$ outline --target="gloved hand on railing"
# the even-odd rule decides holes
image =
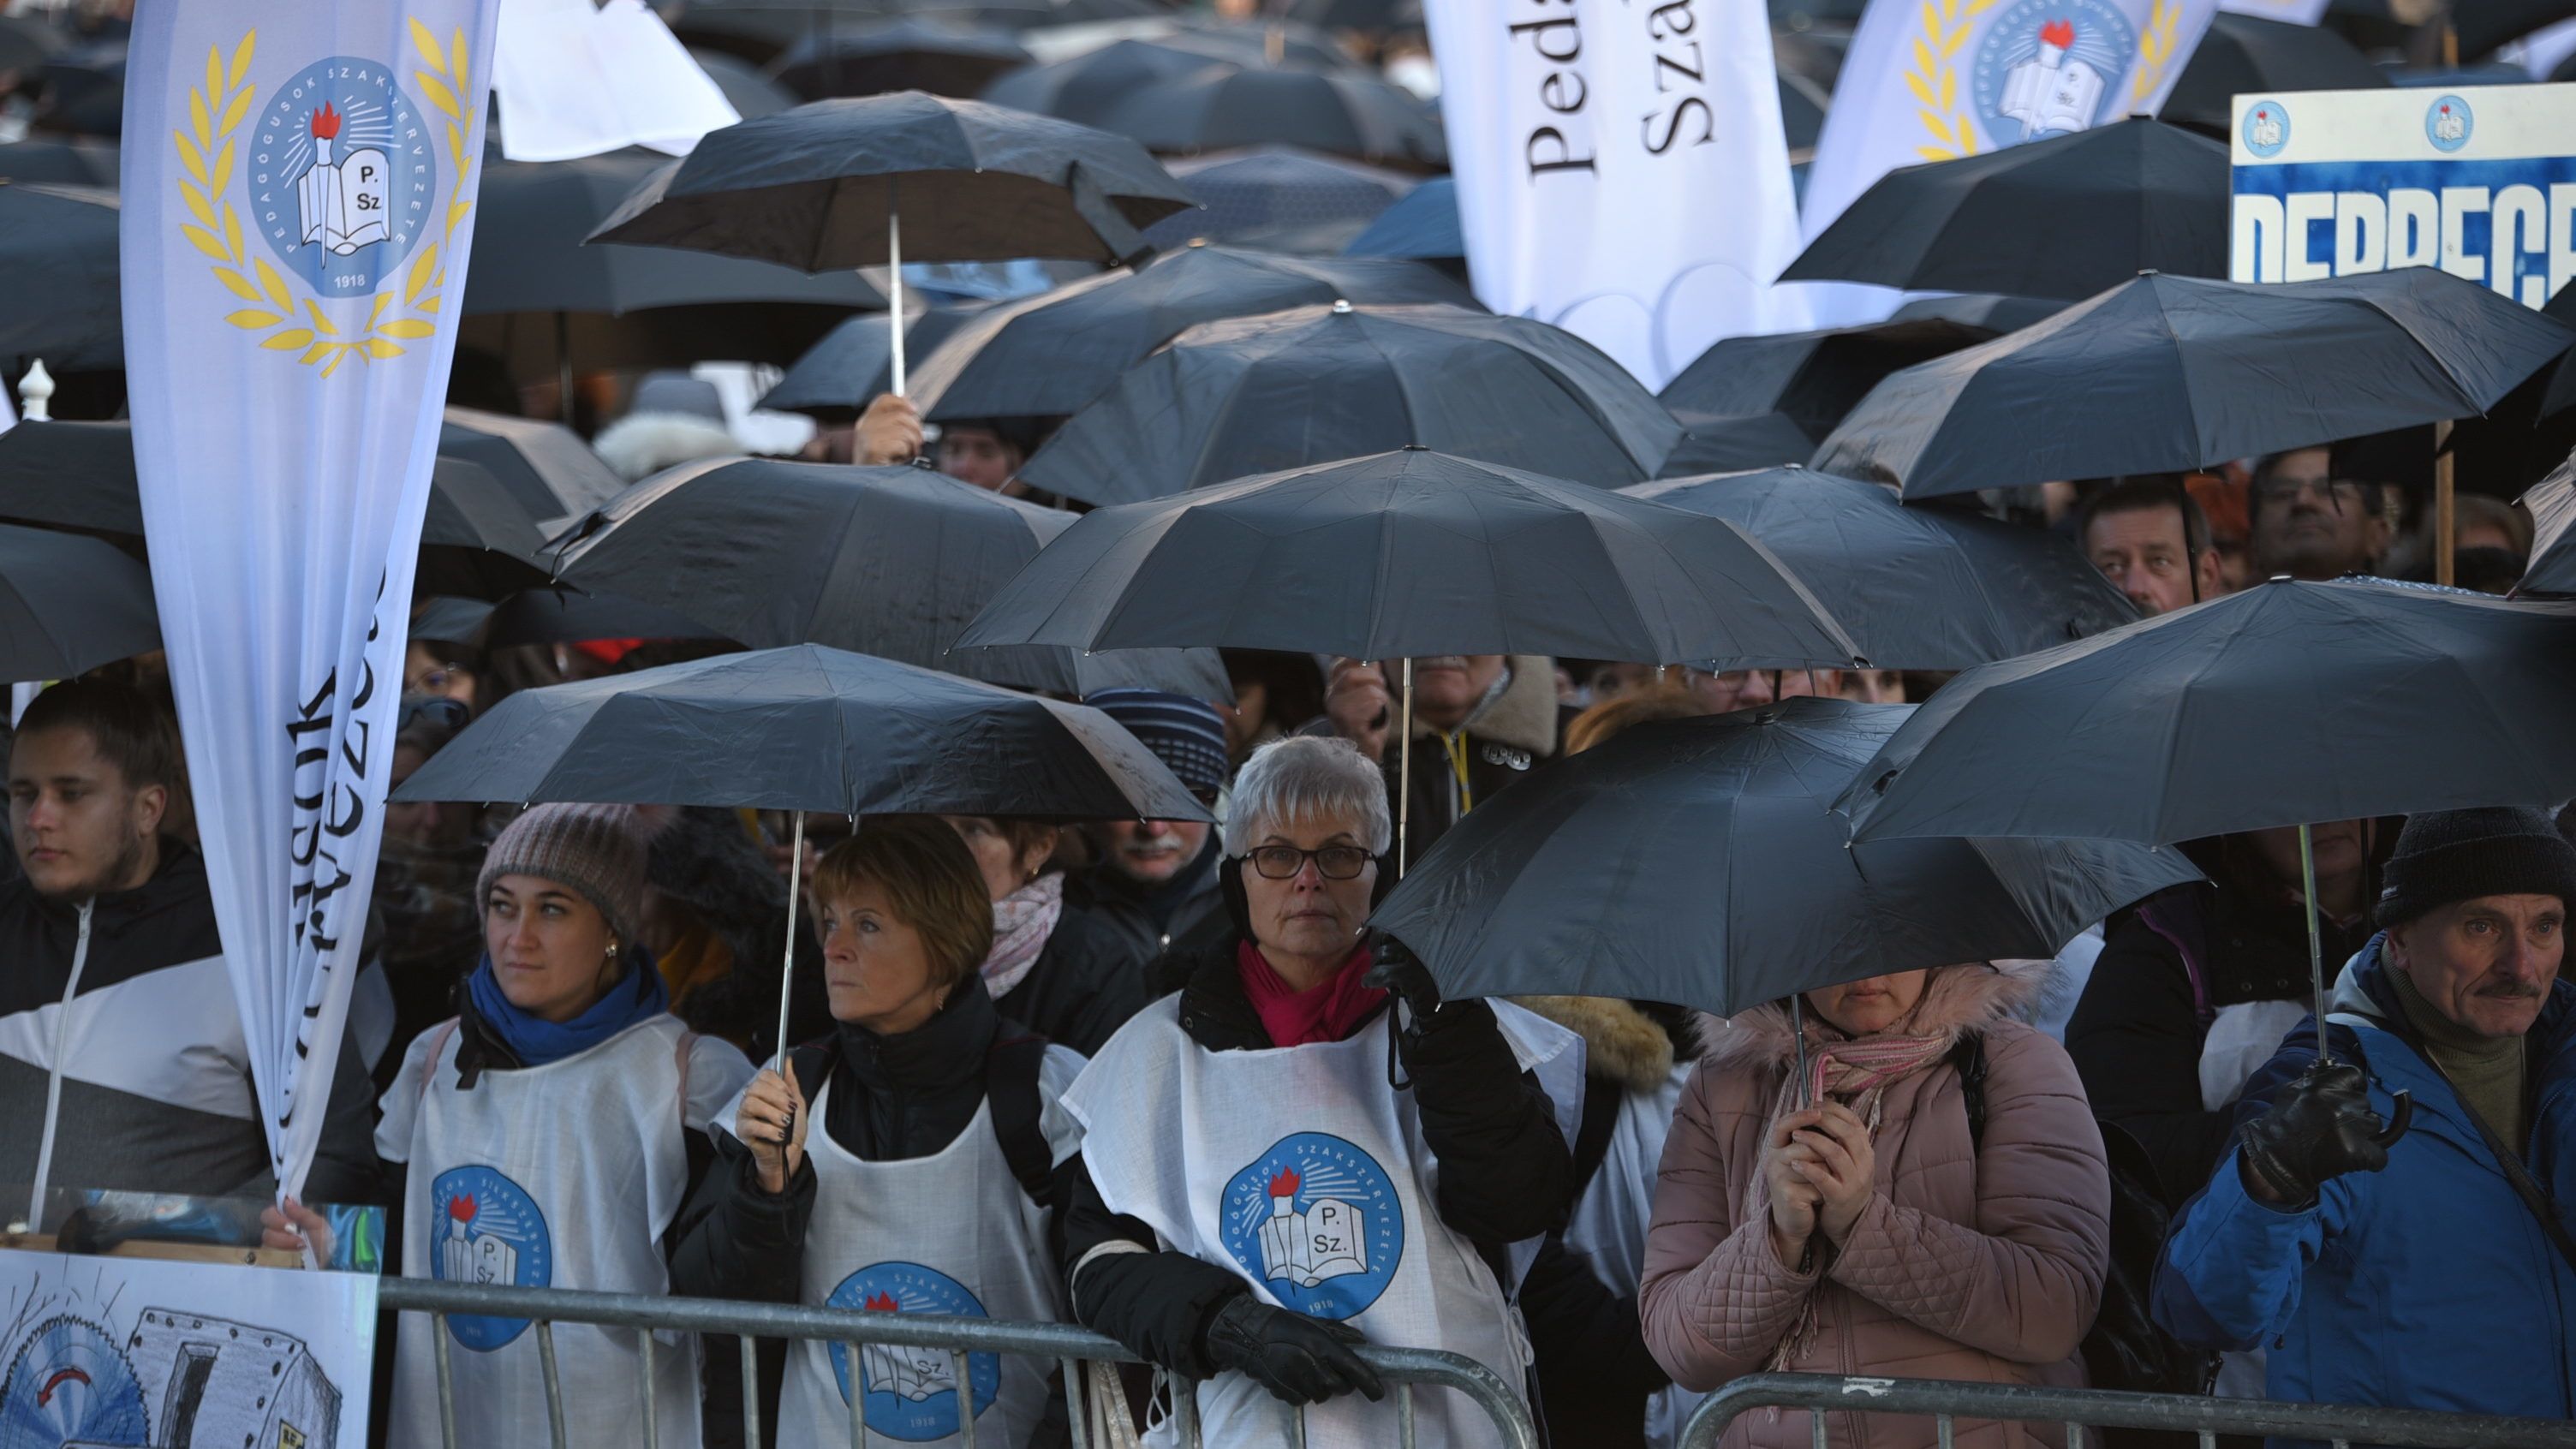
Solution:
[[[2282,1088],[2267,1111],[2242,1129],[2244,1180],[2248,1190],[2260,1200],[2300,1210],[2315,1202],[2322,1182],[2352,1172],[2381,1170],[2388,1164],[2388,1150],[2406,1133],[2411,1119],[2411,1098],[2402,1092],[2395,1098],[2395,1121],[2385,1124],[2370,1105],[2364,1073],[2353,1063],[2314,1064]]]
[[[1349,1350],[1367,1339],[1346,1324],[1325,1321],[1261,1303],[1248,1292],[1233,1299],[1211,1319],[1205,1333],[1205,1356],[1219,1368],[1242,1371],[1280,1400],[1300,1407],[1356,1390],[1374,1402],[1384,1397],[1384,1387],[1376,1372]]]

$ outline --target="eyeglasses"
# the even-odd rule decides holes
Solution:
[[[1370,853],[1361,847],[1336,845],[1309,851],[1289,846],[1262,846],[1238,858],[1248,861],[1263,878],[1274,880],[1291,880],[1299,874],[1308,860],[1314,861],[1321,876],[1328,880],[1351,880],[1359,876],[1372,860]]]

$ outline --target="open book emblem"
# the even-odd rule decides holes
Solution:
[[[2097,112],[2107,83],[2102,73],[2082,60],[2071,56],[2076,34],[2073,22],[2059,17],[2041,26],[2038,53],[2031,59],[2008,70],[2001,109],[2004,115],[2022,121],[2026,138],[2050,132],[2071,132],[2088,128]]]
[[[946,1352],[934,1349],[880,1344],[863,1344],[862,1363],[867,1392],[890,1393],[915,1403],[957,1388],[953,1360]],[[880,1312],[900,1312],[900,1305],[890,1293],[879,1292],[864,1299],[865,1310]]]
[[[1972,100],[1988,139],[1999,146],[2090,129],[2123,84],[2137,55],[2136,24],[2113,0],[2008,0],[1987,20],[1969,66]]]
[[[468,1165],[441,1173],[431,1185],[432,1239],[429,1249],[432,1276],[441,1281],[504,1287],[550,1287],[552,1239],[541,1208],[517,1182],[489,1166]],[[449,1334],[466,1349],[483,1352],[495,1351],[515,1341],[529,1326],[525,1319],[458,1314],[446,1318]]]
[[[970,1416],[980,1419],[996,1400],[1000,1384],[1000,1356],[984,1351],[967,1355],[966,1384],[960,1384],[956,1357],[947,1349],[862,1342],[854,1356],[847,1345],[835,1343],[827,1348],[836,1384],[845,1405],[856,1393],[870,1434],[903,1443],[945,1439],[959,1433],[959,1400],[965,1398]],[[869,1314],[923,1313],[976,1318],[988,1317],[982,1302],[963,1283],[934,1268],[913,1262],[887,1261],[866,1266],[844,1277],[825,1299],[825,1307]]]
[[[1360,1207],[1333,1197],[1316,1200],[1306,1211],[1295,1211],[1294,1199],[1301,1177],[1292,1170],[1275,1175],[1270,1187],[1271,1217],[1259,1230],[1264,1277],[1287,1280],[1311,1289],[1327,1278],[1368,1271],[1364,1233],[1366,1215]]]
[[[296,182],[304,243],[321,245],[343,257],[362,247],[389,239],[390,164],[383,150],[360,146],[334,160],[334,147],[343,127],[343,117],[328,100],[310,116],[309,125],[315,148],[315,161]]]
[[[1283,1139],[1229,1182],[1222,1206],[1224,1246],[1248,1276],[1284,1306],[1319,1318],[1346,1319],[1365,1311],[1389,1286],[1402,1256],[1405,1212],[1391,1177],[1368,1152],[1340,1136],[1301,1132]]]

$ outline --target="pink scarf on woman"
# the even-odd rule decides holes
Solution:
[[[990,996],[999,999],[1017,986],[1028,974],[1060,919],[1063,906],[1064,873],[1051,871],[994,903],[994,943],[979,970]]]

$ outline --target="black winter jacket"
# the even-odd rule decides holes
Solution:
[[[1436,1212],[1496,1265],[1506,1245],[1559,1229],[1573,1195],[1571,1157],[1548,1099],[1530,1075],[1522,1072],[1490,1009],[1480,1001],[1453,1004],[1431,1025],[1398,1034],[1399,1063],[1418,1099],[1422,1131],[1439,1164]],[[1249,1289],[1236,1271],[1173,1251],[1154,1251],[1155,1235],[1145,1223],[1110,1212],[1077,1154],[1065,1164],[1072,1172],[1064,1254],[1071,1265],[1071,1303],[1077,1321],[1116,1339],[1152,1362],[1189,1378],[1206,1378],[1215,1370],[1205,1354],[1205,1329],[1216,1311]],[[1179,1024],[1192,1041],[1209,1051],[1270,1049],[1273,1045],[1240,983],[1234,939],[1184,958],[1168,957],[1155,968],[1158,981],[1180,980]],[[1097,1252],[1114,1242],[1150,1250]]]
[[[1027,975],[994,1003],[1002,1016],[1076,1052],[1091,1056],[1149,1000],[1142,975],[1114,935],[1101,927],[1088,912],[1067,904]]]
[[[1214,831],[1198,856],[1160,888],[1141,887],[1108,864],[1095,865],[1068,883],[1068,901],[1084,908],[1102,935],[1114,941],[1138,980],[1159,957],[1171,952],[1192,953],[1233,934],[1219,881],[1222,846]]]

